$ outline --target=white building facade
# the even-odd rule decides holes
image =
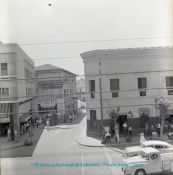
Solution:
[[[17,44],[0,44],[0,135],[3,136],[6,134],[8,128],[10,123],[10,113],[12,113],[14,117],[11,117],[13,120],[14,125],[14,129],[18,131],[19,134],[20,130],[20,126],[21,126],[23,122],[27,122],[28,119],[31,118],[32,110],[32,106],[33,95],[35,95],[35,83],[33,79],[35,75],[34,63],[26,54]]]
[[[37,93],[38,97],[36,101],[37,101],[38,108],[40,112],[44,110],[48,112],[45,113],[51,113],[51,109],[52,111],[56,110],[58,114],[61,114],[61,116],[72,114],[76,114],[77,112],[78,107],[77,102],[77,96],[76,91],[77,93],[76,75],[68,71],[58,67],[52,65],[46,64],[36,68],[37,89]]]
[[[124,122],[126,122],[137,130],[144,127],[146,122],[154,123],[157,122],[157,116],[159,116],[159,112],[155,106],[155,98],[163,97],[167,99],[169,103],[168,112],[169,121],[173,123],[173,51],[172,47],[163,48],[160,47],[156,48],[140,48],[126,49],[104,50],[99,50],[89,51],[81,54],[84,64],[85,75],[87,114],[87,131],[88,135],[102,132],[102,125],[109,125],[110,121],[110,112],[119,110],[117,122],[118,122],[121,130]]]

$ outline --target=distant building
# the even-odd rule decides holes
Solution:
[[[169,103],[168,114],[169,121],[173,123],[173,47],[158,48],[138,48],[126,49],[104,50],[95,50],[86,52],[81,54],[84,63],[86,92],[87,114],[87,134],[90,135],[102,132],[102,121],[104,125],[108,125],[111,123],[110,116],[111,112],[119,110],[117,122],[119,123],[121,131],[125,121],[135,129],[142,129],[147,122],[153,123],[157,122],[157,116],[159,116],[159,112],[155,107],[155,98],[158,98],[162,96],[167,99]]]
[[[32,111],[32,103],[33,97],[31,96],[35,95],[35,82],[31,79],[35,77],[34,63],[26,54],[17,44],[2,44],[1,42],[0,47],[0,135],[2,136],[6,135],[7,129],[9,127],[10,121],[10,113],[14,113],[13,114],[14,129],[18,131],[19,134],[20,130],[20,127],[23,123],[28,121],[31,117]]]
[[[47,113],[51,113],[51,109],[52,111],[56,110],[59,114],[63,115],[76,114],[78,109],[77,102],[77,98],[76,91],[77,93],[76,75],[68,71],[58,67],[49,64],[45,64],[36,68],[37,89],[37,96],[38,94],[37,102],[38,108],[40,112],[44,110],[46,111],[47,109]]]
[[[81,78],[77,80],[77,90],[78,96],[81,100],[85,101],[85,79]]]

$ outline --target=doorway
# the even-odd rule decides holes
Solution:
[[[96,110],[90,110],[90,128],[92,129],[96,129]]]

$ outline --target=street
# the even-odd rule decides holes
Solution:
[[[88,147],[82,146],[78,144],[78,138],[80,134],[85,127],[86,123],[86,117],[78,124],[70,125],[62,125],[61,127],[57,127],[51,128],[48,132],[45,128],[36,147],[32,157],[18,158],[11,158],[1,159],[1,175],[21,175],[25,174],[28,175],[38,174],[43,175],[52,174],[50,175],[58,174],[62,174],[67,175],[65,174],[84,175],[92,175],[99,174],[106,175],[115,174],[120,175],[122,174],[121,169],[121,154],[112,149],[104,147]],[[114,164],[114,166],[110,165]]]

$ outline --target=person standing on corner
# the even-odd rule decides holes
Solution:
[[[129,135],[131,138],[132,136],[132,132],[133,130],[131,124],[128,129]]]
[[[127,133],[127,123],[125,122],[123,123],[124,135],[128,134]]]
[[[144,138],[144,133],[141,133],[140,136],[140,144],[141,144],[146,141],[145,136]]]
[[[11,141],[11,132],[10,128],[8,128],[7,133],[8,142],[9,141]]]
[[[119,143],[120,143],[119,134],[119,126],[117,125],[115,125],[115,132],[116,142]]]
[[[47,131],[49,131],[50,123],[48,118],[46,122]]]

